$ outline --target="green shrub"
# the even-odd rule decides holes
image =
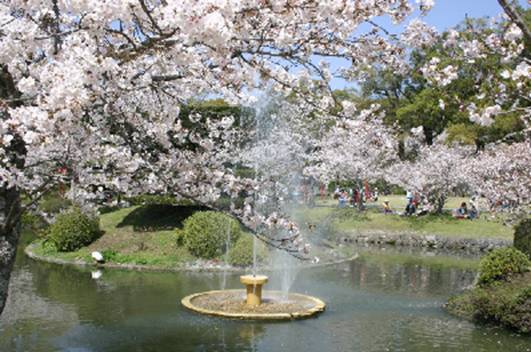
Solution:
[[[531,285],[527,286],[529,287],[523,289],[516,297],[514,301],[508,307],[506,313],[502,315],[502,322],[506,325],[513,328],[522,333],[531,333]]]
[[[30,212],[26,212],[22,214],[21,219],[21,225],[23,228],[37,232],[39,230],[43,229],[47,224],[44,219],[40,216]]]
[[[241,232],[239,223],[232,218],[222,213],[213,211],[201,211],[195,213],[184,221],[183,233],[184,231],[183,242],[185,246],[191,254],[197,257],[208,259],[217,257],[221,255],[225,252],[226,242],[228,230],[230,229],[231,242],[235,243],[239,237]]]
[[[74,208],[67,212],[59,214],[56,218],[56,221],[48,227],[45,234],[47,242],[52,244],[59,251],[68,252],[77,250],[84,246],[88,245],[98,238],[102,233],[99,227],[99,219],[96,217],[87,216],[86,214],[82,213],[80,209]]]
[[[64,210],[68,209],[72,203],[67,199],[63,197],[57,192],[52,191],[44,196],[39,203],[39,209],[44,212],[48,214],[55,214],[59,213]]]
[[[470,296],[470,302],[473,308],[473,318],[478,321],[489,322],[497,322],[510,328],[522,333],[531,333],[531,315],[528,313],[531,312],[531,287],[519,289],[501,287],[494,290],[480,288],[476,288]]]
[[[229,255],[229,264],[236,266],[249,266],[253,264],[253,243],[254,239],[252,235],[245,234],[241,236],[232,248],[230,248]],[[260,240],[257,243],[257,261],[261,262],[265,259],[267,254],[267,250],[264,244]]]
[[[514,247],[516,248],[525,254],[531,259],[531,219],[525,219],[515,226],[514,243]]]
[[[497,281],[507,280],[515,274],[522,273],[526,271],[531,264],[525,254],[514,248],[501,248],[493,251],[481,260],[479,272],[480,272],[479,281],[480,286],[484,286],[489,285]]]

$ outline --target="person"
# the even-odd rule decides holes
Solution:
[[[405,210],[404,215],[409,216],[415,215],[416,211],[416,205],[412,198],[411,198],[406,206]]]
[[[348,197],[346,192],[343,189],[339,194],[339,208],[344,208],[346,205]]]
[[[474,219],[479,217],[479,209],[478,211],[479,206],[477,201],[477,197],[475,194],[470,200],[470,204],[469,217],[470,219]]]
[[[378,188],[375,188],[373,195],[373,201],[376,202],[378,201],[378,196],[379,196],[378,192]]]
[[[456,210],[454,217],[458,219],[465,219],[469,216],[466,202],[462,202],[460,207]]]
[[[392,214],[393,212],[390,206],[389,201],[390,200],[385,200],[382,205],[383,207],[384,214]]]
[[[320,199],[323,200],[325,199],[326,192],[326,188],[324,183],[321,183],[320,186]]]
[[[407,204],[410,204],[412,202],[413,198],[413,193],[409,190],[406,191],[406,196]]]
[[[354,208],[355,203],[354,202],[354,192],[352,188],[350,188],[349,191],[349,201],[351,209],[353,206]]]
[[[339,186],[337,186],[334,192],[333,197],[335,199],[339,199],[340,195],[340,190]]]
[[[479,213],[475,205],[472,202],[471,207],[468,213],[468,218],[472,220],[478,218],[479,214]]]

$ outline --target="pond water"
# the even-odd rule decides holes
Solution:
[[[182,297],[195,292],[220,288],[223,274],[188,273],[158,273],[105,270],[99,280],[91,279],[91,271],[36,262],[19,254],[11,285],[11,295],[4,313],[0,319],[0,351],[70,351],[74,352],[113,351],[313,351],[531,351],[531,339],[499,329],[471,324],[448,315],[441,307],[449,296],[472,283],[475,273],[459,265],[419,264],[403,261],[361,259],[335,266],[300,270],[293,284],[293,291],[317,296],[328,303],[326,312],[316,318],[299,321],[274,323],[234,321],[197,315],[184,309],[179,302]],[[227,288],[240,288],[238,275],[231,273],[227,279]],[[281,280],[272,280],[270,289],[275,288]]]

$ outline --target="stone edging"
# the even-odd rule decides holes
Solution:
[[[433,235],[422,235],[410,233],[397,233],[393,234],[381,232],[365,232],[361,233],[344,233],[337,238],[338,243],[356,243],[372,245],[391,245],[409,247],[420,247],[436,249],[441,249],[463,251],[470,253],[482,253],[490,251],[496,248],[506,247],[512,245],[512,240],[508,240],[491,238],[453,238],[445,236]]]
[[[290,296],[296,296],[311,300],[316,304],[307,310],[290,313],[231,313],[206,309],[195,305],[191,302],[194,298],[205,295],[214,295],[218,293],[237,292],[245,293],[245,290],[239,289],[234,290],[218,290],[196,293],[185,297],[181,300],[181,304],[191,310],[203,314],[222,317],[226,318],[248,320],[289,320],[309,318],[310,317],[325,310],[326,304],[321,300],[315,297],[296,293],[290,293]],[[278,291],[265,291],[267,292],[282,293]]]
[[[163,267],[150,265],[128,264],[102,263],[104,264],[88,263],[82,260],[66,260],[54,257],[44,256],[36,254],[33,250],[38,243],[33,242],[24,249],[25,254],[30,258],[36,260],[55,264],[99,268],[106,268],[132,270],[141,271],[172,272],[225,272],[244,273],[249,271],[249,268],[210,266],[189,266],[185,265],[176,267]],[[333,261],[314,264],[301,265],[300,268],[311,268],[335,265],[351,261],[357,258],[358,254],[348,258]],[[282,270],[282,268],[268,267],[261,267],[261,271],[271,271]]]

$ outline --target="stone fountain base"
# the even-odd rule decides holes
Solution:
[[[307,318],[325,310],[326,304],[319,299],[314,297],[290,292],[286,298],[285,293],[278,291],[262,291],[262,300],[260,305],[250,305],[246,303],[247,294],[246,290],[237,289],[235,290],[223,290],[202,292],[190,295],[182,299],[181,303],[188,309],[204,314],[236,319],[269,320],[289,320]]]

